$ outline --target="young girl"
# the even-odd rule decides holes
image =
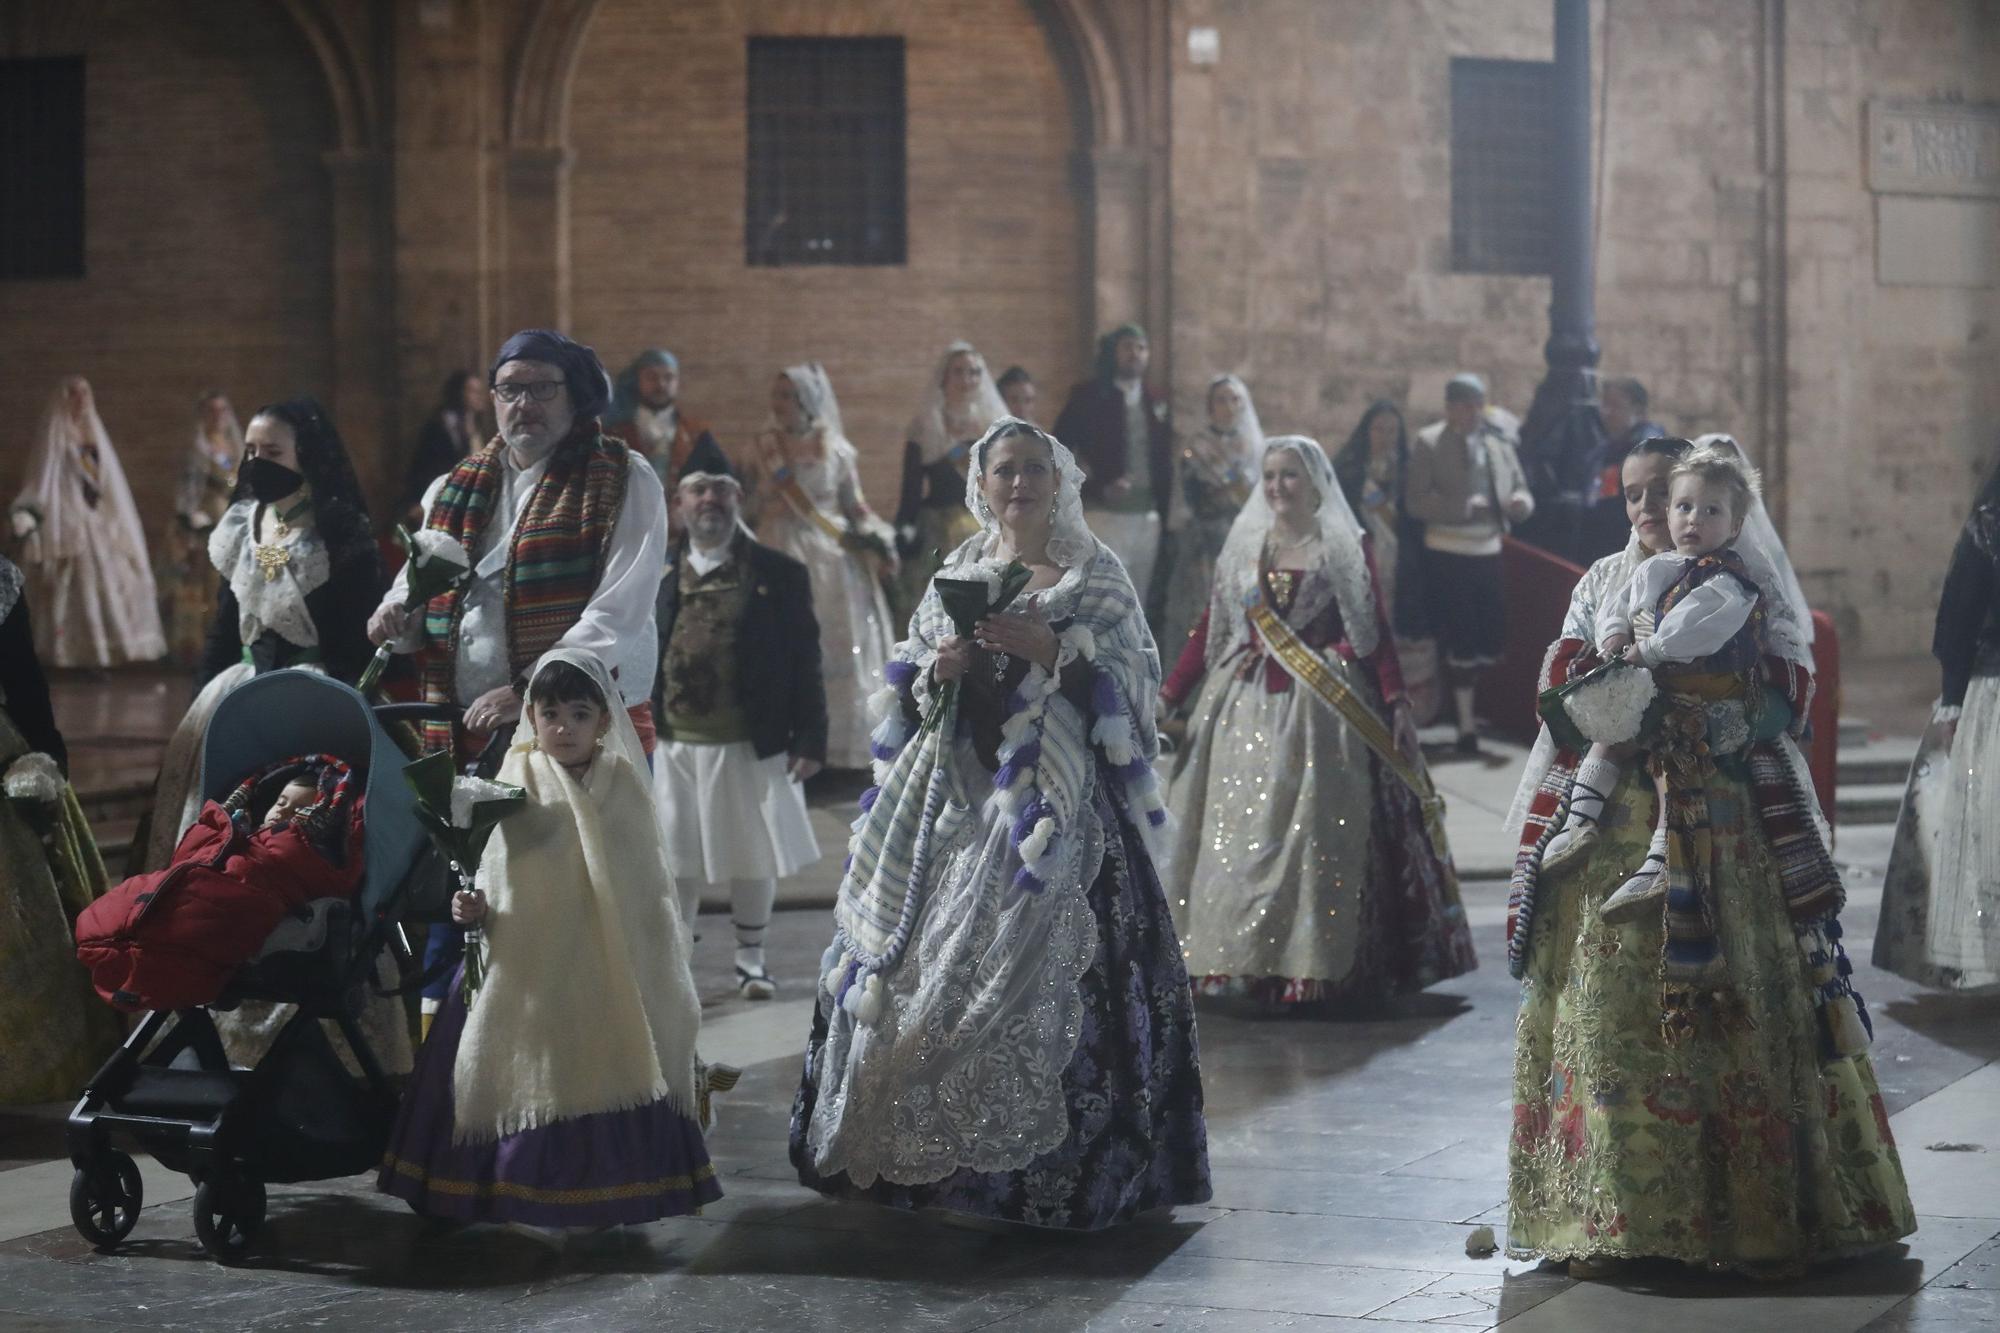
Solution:
[[[1759,609],[1762,593],[1733,548],[1759,488],[1756,471],[1735,455],[1706,446],[1690,452],[1671,472],[1668,523],[1674,550],[1648,558],[1600,612],[1597,627],[1599,654],[1652,670],[1663,687],[1708,698],[1756,698],[1752,680],[1762,656]],[[1550,843],[1543,863],[1545,877],[1582,864],[1597,838],[1606,800],[1639,745],[1594,743],[1577,769],[1567,821]],[[1667,802],[1663,778],[1658,778],[1660,815],[1644,863],[1602,906],[1600,918],[1612,924],[1633,919],[1660,902],[1667,892]]]
[[[453,921],[485,929],[486,976],[469,1002],[456,981],[424,1047],[388,1146],[377,1186],[430,1216],[554,1227],[640,1223],[697,1210],[721,1195],[695,1116],[698,1003],[640,743],[625,710],[605,703],[618,697],[605,664],[588,653],[559,648],[543,656],[531,674],[526,709],[498,778],[526,789],[529,805],[500,822],[478,872],[476,887],[453,898]]]

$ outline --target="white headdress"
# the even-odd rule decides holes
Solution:
[[[927,465],[936,461],[960,444],[983,433],[997,420],[1008,412],[985,360],[972,344],[959,339],[946,347],[926,385],[920,408],[910,423],[907,439],[919,445],[922,459]],[[959,430],[969,423],[969,434],[960,434],[947,419],[947,399],[945,384],[953,360],[960,355],[970,356],[980,375]]]
[[[26,485],[12,508],[33,507],[40,515],[40,526],[27,541],[23,558],[31,565],[79,555],[90,545],[116,548],[146,569],[143,597],[148,603],[155,597],[142,526],[121,465],[96,408],[87,381],[73,375],[59,383],[49,402],[27,471]],[[73,416],[68,400],[73,385],[80,385],[83,396],[82,413]],[[96,446],[95,477],[89,477],[81,450],[87,444]],[[93,484],[100,498],[94,508],[85,502],[82,485]]]
[[[1050,561],[1066,569],[1085,564],[1095,553],[1099,544],[1084,520],[1081,493],[1084,476],[1071,450],[1053,436],[1021,418],[1003,416],[994,422],[972,447],[967,474],[965,504],[990,540],[1000,532],[998,520],[983,496],[980,485],[984,473],[987,450],[1000,439],[1017,434],[1035,437],[1050,447],[1057,475],[1055,510],[1047,551]]]
[[[820,427],[829,440],[846,440],[838,403],[828,374],[819,362],[789,366],[781,372],[790,381],[810,427]],[[770,425],[775,429],[778,425],[774,418]]]
[[[1286,452],[1299,458],[1321,501],[1314,516],[1319,538],[1288,621],[1301,626],[1317,616],[1329,599],[1338,605],[1347,639],[1357,656],[1366,657],[1376,649],[1379,637],[1378,608],[1363,549],[1362,528],[1347,501],[1324,450],[1315,440],[1295,434],[1268,438],[1258,469],[1273,453]],[[1258,483],[1232,525],[1217,561],[1210,607],[1207,661],[1212,670],[1248,640],[1249,628],[1245,608],[1260,590],[1265,546],[1275,519],[1262,485]]]
[[[1766,632],[1771,653],[1812,670],[1814,661],[1811,646],[1814,636],[1810,607],[1785,549],[1760,496],[1754,495],[1741,532],[1733,545],[1766,599]],[[1734,437],[1719,432],[1700,436],[1693,441],[1696,448],[1722,448],[1749,463],[1747,453]]]
[[[557,1121],[636,1107],[663,1099],[685,1116],[694,1113],[694,1061],[700,1009],[688,963],[688,946],[653,802],[644,751],[608,667],[590,652],[558,648],[541,656],[530,675],[529,697],[498,778],[526,789],[531,804],[501,822],[479,868],[478,881],[489,897],[488,979],[471,1005],[452,1072],[455,1094],[454,1141],[480,1141]],[[606,707],[610,728],[584,777],[577,778],[535,746],[532,681],[558,660],[586,674]],[[589,1041],[576,1040],[578,1015],[590,1016]]]
[[[1203,442],[1210,444],[1215,452],[1224,455],[1219,461],[1239,468],[1252,486],[1256,485],[1255,473],[1261,467],[1266,440],[1252,395],[1246,383],[1236,374],[1224,374],[1213,377],[1208,385],[1204,401],[1205,411],[1218,386],[1228,385],[1234,388],[1240,397],[1242,405],[1236,425],[1227,432],[1219,431],[1210,420],[1204,423]]]

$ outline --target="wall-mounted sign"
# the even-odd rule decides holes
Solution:
[[[2000,107],[1943,103],[1915,103],[1877,99],[1868,104],[1868,183],[1876,193],[2000,198]]]

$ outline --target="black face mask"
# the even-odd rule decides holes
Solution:
[[[295,493],[305,482],[303,474],[267,458],[253,457],[243,464],[240,475],[257,501],[265,503],[274,503]]]

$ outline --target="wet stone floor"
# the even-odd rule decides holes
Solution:
[[[1966,1330],[2000,1323],[2000,1002],[1927,995],[1861,965],[1859,979],[1877,1018],[1876,1058],[1923,1226],[1905,1247],[1783,1283],[1761,1284],[1664,1265],[1634,1267],[1605,1282],[1580,1283],[1529,1262],[1467,1257],[1467,1234],[1483,1223],[1503,1232],[1514,989],[1501,966],[1505,884],[1487,879],[1466,886],[1484,968],[1363,1020],[1277,1019],[1204,1006],[1201,1033],[1215,1201],[1096,1237],[966,1230],[936,1218],[826,1201],[796,1185],[786,1159],[786,1131],[814,968],[827,934],[823,910],[780,911],[772,928],[772,964],[785,989],[775,1002],[752,1004],[733,994],[726,917],[704,915],[697,974],[707,1001],[704,1053],[747,1066],[711,1140],[727,1198],[700,1215],[553,1244],[503,1228],[436,1229],[371,1189],[369,1177],[271,1190],[267,1228],[243,1263],[228,1269],[206,1259],[194,1239],[187,1181],[148,1165],[146,1208],[131,1239],[115,1254],[97,1254],[68,1227],[59,1106],[0,1113],[0,1330],[120,1328],[352,1329],[1005,1330],[1139,1329],[1380,1333],[1412,1325],[1529,1330]],[[1850,945],[1866,959],[1888,833],[1857,829],[1840,847],[1851,874]]]

